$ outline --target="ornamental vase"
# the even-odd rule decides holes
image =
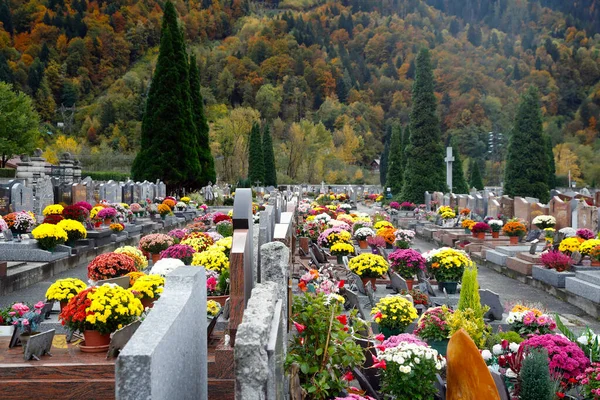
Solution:
[[[464,228],[465,235],[466,234],[471,234],[471,230],[468,228]]]
[[[499,238],[499,232],[495,231],[492,231],[491,235],[493,236],[491,237],[496,239]]]
[[[408,290],[412,290],[414,285],[414,280],[412,279],[407,279],[405,280],[407,285]]]
[[[110,219],[112,218],[105,218],[104,221],[104,225],[109,226],[110,226],[112,220]]]
[[[373,289],[373,291],[375,291],[377,290],[376,286],[376,282],[377,278],[369,278],[361,277],[362,282],[365,287],[368,285],[366,284],[371,284]]]
[[[83,335],[84,335],[85,345],[87,347],[96,347],[105,346],[109,345],[111,340],[110,333],[102,334],[96,330],[84,330]]]
[[[447,348],[449,340],[445,339],[440,341],[436,340],[427,340],[427,344],[432,348],[438,351],[438,354],[445,357],[446,356]]]
[[[444,287],[445,288],[447,294],[456,294],[457,290],[458,282],[438,282],[438,289],[443,292]]]
[[[336,255],[337,259],[337,264],[341,264],[339,265],[343,264],[343,257],[345,256],[341,255]]]
[[[511,236],[510,238],[509,236],[510,244],[511,245],[518,245],[519,239],[519,237],[517,236]]]

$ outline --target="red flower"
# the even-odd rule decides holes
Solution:
[[[299,282],[298,286],[302,292],[306,292],[307,289],[306,284],[304,281],[300,281],[300,284]]]
[[[337,285],[337,287],[341,289],[342,288],[344,287],[345,283],[345,281],[344,280],[340,280]]]
[[[344,325],[346,325],[348,324],[348,320],[346,315],[342,314],[343,315],[338,315],[336,318],[338,321]]]
[[[565,394],[564,393],[556,392],[556,396],[561,399],[565,397]]]
[[[377,345],[375,346],[378,350],[383,351],[387,348],[386,347],[382,345]]]
[[[344,326],[343,329],[343,331],[347,332],[348,330],[348,326]]]
[[[501,343],[502,349],[504,349],[505,350],[509,348],[509,343],[505,338],[504,341],[503,339]]]
[[[570,378],[569,378],[568,382],[572,384],[574,384],[578,383],[577,379],[576,379],[572,377]]]
[[[385,340],[385,336],[381,333],[377,335],[376,334],[375,339],[381,342],[383,342]]]
[[[372,368],[377,368],[386,369],[386,364],[385,360],[381,360],[373,365]]]
[[[347,371],[342,377],[342,379],[347,381],[349,382],[355,379],[351,371]]]
[[[305,326],[294,321],[294,325],[298,332],[298,333],[302,333],[306,328]]]

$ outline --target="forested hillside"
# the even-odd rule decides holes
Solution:
[[[544,127],[554,146],[558,176],[569,172],[577,179],[588,184],[600,183],[600,165],[594,159],[600,151],[600,21],[598,0],[577,1],[471,0],[463,1],[421,0],[369,0],[256,2],[243,0],[175,1],[189,49],[197,56],[218,173],[221,179],[234,180],[245,175],[248,138],[254,121],[271,124],[280,181],[359,181],[379,178],[367,172],[373,159],[379,159],[391,124],[408,124],[416,55],[420,47],[431,48],[444,139],[452,137],[466,165],[473,159],[481,165],[486,184],[499,184],[506,139],[511,128],[518,96],[528,85],[538,85],[542,99]],[[160,1],[0,0],[0,77],[34,97],[42,119],[48,122],[44,139],[50,146],[45,156],[51,159],[64,149],[77,153],[91,168],[127,170],[139,145],[141,117],[156,56],[162,12]],[[68,122],[69,110],[58,111],[61,105],[75,108],[74,120],[61,136],[56,122]],[[493,150],[489,146],[489,132],[495,133]]]

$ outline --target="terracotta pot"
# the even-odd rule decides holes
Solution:
[[[111,218],[105,218],[104,221],[104,225],[109,226],[111,223]]]
[[[156,254],[155,253],[151,254],[151,256],[153,265],[157,263],[160,259],[160,254]]]
[[[153,308],[154,303],[157,299],[156,297],[154,298],[149,298],[145,297],[141,299],[141,302],[144,308]]]
[[[510,238],[509,236],[510,244],[511,245],[518,245],[519,239],[519,237],[517,236],[511,236]]]
[[[60,302],[60,309],[61,311],[67,306],[68,302],[68,300],[63,300],[61,301]]]
[[[406,283],[408,288],[408,290],[412,290],[413,289],[414,281],[413,279],[406,279]]]
[[[600,261],[592,261],[591,264],[591,266],[600,267]]]
[[[84,333],[84,338],[86,347],[90,347],[105,346],[110,344],[110,333],[105,334],[101,334],[101,333],[95,330],[84,330],[83,335]]]
[[[359,240],[358,243],[360,248],[362,249],[366,249],[368,248],[368,244],[366,240]]]
[[[476,232],[472,232],[472,237],[476,238],[477,237],[477,233]]]
[[[361,278],[362,281],[364,286],[366,287],[367,284],[371,284],[374,292],[375,290],[376,292],[376,282],[377,278]]]
[[[485,239],[485,232],[478,232],[476,235],[477,239],[481,239],[481,240]]]
[[[207,296],[207,301],[210,300],[216,301],[218,303],[222,306],[224,306],[226,301],[229,297],[229,295],[222,295],[220,296]]]
[[[491,236],[492,234],[492,238],[497,238],[495,239],[499,238],[499,232],[496,232],[492,231]]]

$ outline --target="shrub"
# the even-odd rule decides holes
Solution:
[[[532,349],[529,353],[523,360],[520,372],[520,386],[519,399],[524,400],[528,400],[549,399],[553,398],[553,384],[550,376],[549,369],[548,354],[545,349]]]
[[[541,261],[543,265],[550,269],[554,269],[558,272],[564,271],[570,268],[573,263],[573,259],[568,255],[555,250],[550,251],[546,252],[541,255]]]

